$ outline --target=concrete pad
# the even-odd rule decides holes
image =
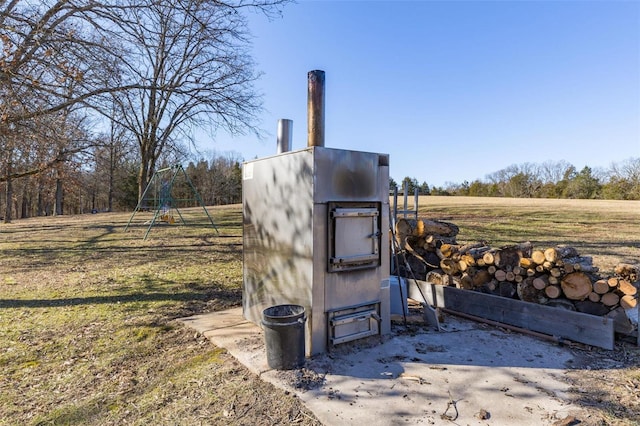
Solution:
[[[277,372],[268,368],[263,331],[256,325],[243,319],[241,307],[229,310],[191,317],[181,320],[187,325],[202,333],[216,345],[226,349],[253,372],[278,387],[295,393],[324,425],[453,425],[547,425],[571,415],[584,420],[588,416],[568,399],[568,385],[562,378],[574,360],[570,349],[516,333],[510,333],[447,315],[440,332],[394,325],[392,336],[376,337],[340,345],[330,352],[307,360],[303,369]]]

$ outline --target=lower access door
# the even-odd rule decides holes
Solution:
[[[328,324],[328,334],[329,346],[331,346],[371,336],[380,334],[380,315],[379,310],[380,306],[380,302],[374,302],[327,312]]]

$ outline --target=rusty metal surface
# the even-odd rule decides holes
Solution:
[[[324,71],[318,70],[308,72],[308,97],[307,108],[308,130],[308,147],[316,146],[323,147],[325,144],[325,75]]]

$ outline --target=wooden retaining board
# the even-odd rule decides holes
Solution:
[[[409,284],[408,297],[418,301],[425,301],[433,306],[445,308],[464,313],[561,338],[595,346],[610,350],[614,349],[615,334],[614,329],[614,323],[613,319],[517,300],[453,287],[437,285],[424,281],[406,279]]]

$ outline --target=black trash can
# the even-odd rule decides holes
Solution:
[[[297,305],[284,304],[267,308],[263,312],[263,316],[262,323],[264,331],[268,365],[271,368],[281,370],[288,370],[298,368],[304,364],[305,352],[304,326],[306,320],[304,307]]]

